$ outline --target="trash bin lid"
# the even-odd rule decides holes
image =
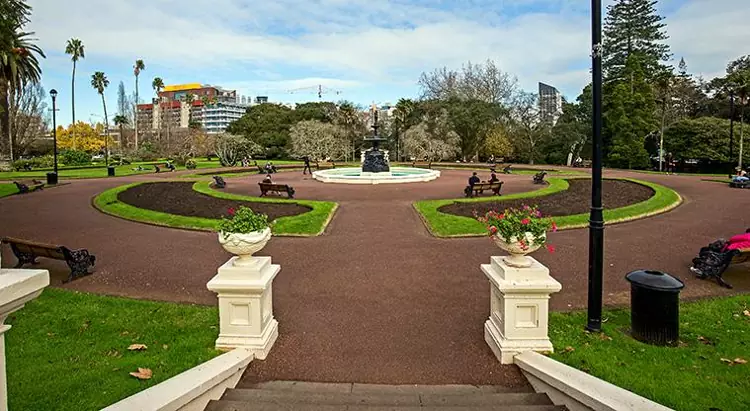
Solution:
[[[684,283],[671,275],[660,271],[652,270],[637,270],[627,274],[626,279],[633,284],[641,287],[659,291],[666,291],[677,292],[684,287]]]

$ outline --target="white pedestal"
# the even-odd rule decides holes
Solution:
[[[525,351],[552,352],[553,348],[548,336],[548,303],[550,294],[561,290],[561,284],[549,275],[549,269],[534,259],[529,257],[533,264],[527,268],[517,268],[508,266],[502,257],[492,256],[490,264],[484,264],[480,267],[490,281],[491,289],[490,317],[485,324],[485,339],[495,355],[502,364],[511,364],[515,355]]]
[[[273,318],[272,299],[272,284],[273,280],[280,270],[280,265],[271,264],[271,257],[253,257],[256,265],[250,266],[234,267],[234,260],[238,257],[233,257],[219,268],[217,275],[210,280],[207,285],[208,289],[217,293],[219,301],[220,327],[220,333],[215,345],[217,349],[228,350],[236,348],[245,348],[251,350],[257,359],[265,359],[278,336],[278,322]]]
[[[0,272],[0,411],[5,411],[8,409],[7,404],[7,390],[5,356],[5,350],[4,333],[12,327],[3,323],[10,314],[22,308],[25,303],[37,297],[49,283],[49,272],[45,270],[23,269],[2,269]]]

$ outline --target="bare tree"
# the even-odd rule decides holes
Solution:
[[[19,154],[23,154],[36,139],[45,137],[48,130],[48,118],[46,98],[46,93],[42,86],[36,84],[28,83],[18,93],[13,93],[9,108],[9,120],[11,124],[11,139],[14,143],[13,152]]]
[[[484,64],[473,64],[469,62],[462,66],[461,71],[450,70],[445,67],[437,69],[429,73],[422,73],[418,82],[422,90],[422,97],[426,99],[433,99],[444,100],[452,98],[467,99],[474,99],[490,103],[507,103],[513,99],[518,90],[518,82],[516,77],[501,70],[493,60],[488,59]]]
[[[434,118],[426,118],[417,125],[409,128],[402,136],[402,143],[404,152],[408,155],[416,159],[421,160],[438,161],[452,158],[460,153],[460,137],[450,127],[447,115],[444,111],[438,116]]]
[[[549,131],[549,123],[542,120],[538,102],[538,95],[534,93],[524,93],[519,94],[513,101],[511,109],[511,115],[509,127],[511,136],[514,137],[516,144],[520,146],[521,151],[525,151],[528,155],[529,163],[534,165],[536,146]]]
[[[292,153],[297,156],[308,156],[313,160],[322,160],[326,158],[339,159],[345,156],[349,151],[348,141],[346,137],[346,132],[339,126],[314,120],[300,121],[290,128],[290,136],[292,149]]]
[[[250,156],[263,150],[258,144],[246,138],[239,136],[226,133],[221,133],[215,136],[214,145],[215,151],[223,166],[233,166],[245,156]]]

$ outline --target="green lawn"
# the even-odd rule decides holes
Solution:
[[[18,192],[18,190],[15,184],[9,183],[0,183],[0,198],[14,194]]]
[[[586,312],[566,314],[552,313],[550,319],[550,335],[556,350],[553,358],[676,410],[684,411],[729,410],[750,410],[750,364],[730,363],[722,360],[750,360],[750,295],[682,304],[680,316],[680,347],[658,347],[637,342],[626,334],[630,324],[630,315],[628,310],[612,310],[604,313],[603,334],[589,334],[583,330],[586,320]]]
[[[541,189],[529,192],[512,194],[500,197],[484,197],[465,199],[428,200],[415,203],[414,206],[433,235],[440,237],[478,236],[487,234],[485,227],[475,219],[466,217],[443,213],[437,210],[441,207],[456,202],[477,202],[502,201],[540,197],[567,190],[569,186],[565,178],[548,178],[548,185]],[[604,216],[607,224],[627,221],[652,215],[667,211],[679,205],[682,200],[678,193],[666,187],[654,183],[632,179],[623,179],[650,187],[655,190],[655,195],[648,200],[621,208],[604,210]],[[559,229],[567,229],[584,227],[588,225],[589,214],[579,214],[575,215],[555,217],[554,219]]]
[[[698,173],[675,173],[675,175],[692,176],[715,177],[724,177],[728,176],[728,173],[708,173],[704,174]],[[623,170],[626,171],[630,171],[639,173],[650,174],[657,174],[666,175],[666,172],[662,171],[662,172],[650,170]]]
[[[185,305],[100,296],[57,289],[47,288],[41,296],[10,316],[7,322],[13,327],[6,335],[6,348],[9,409],[14,410],[98,410],[221,354],[213,348],[218,332],[218,311],[216,307]],[[140,367],[152,369],[153,379],[142,381],[129,375]],[[145,344],[148,348],[144,351],[130,351],[126,348],[132,344]]]
[[[221,192],[211,189],[209,181],[198,181],[193,186],[194,190],[207,195],[233,200],[269,203],[292,203],[310,207],[311,211],[295,216],[282,217],[272,221],[272,228],[274,235],[290,236],[315,236],[323,233],[338,205],[333,202],[302,200],[293,200],[252,197]],[[142,183],[135,183],[113,188],[100,193],[94,200],[95,207],[106,213],[130,220],[178,228],[216,231],[220,220],[206,218],[182,216],[138,208],[117,200],[117,194],[129,188]]]

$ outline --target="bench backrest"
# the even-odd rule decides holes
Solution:
[[[27,253],[42,257],[48,257],[56,259],[65,259],[66,247],[52,244],[42,243],[9,237],[4,237],[1,242],[9,244],[20,252]]]
[[[217,185],[223,186],[225,185],[225,181],[224,181],[223,177],[219,176],[213,176],[213,178],[215,181]]]
[[[259,182],[259,186],[262,188],[270,190],[286,190],[288,189],[288,185],[277,184],[271,183],[267,183]]]
[[[474,186],[475,189],[479,187],[483,189],[486,189],[499,188],[502,186],[503,182],[497,182],[491,183],[486,182],[482,183],[476,183]]]

